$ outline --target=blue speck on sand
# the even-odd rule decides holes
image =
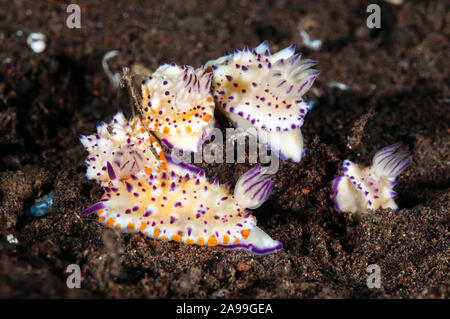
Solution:
[[[35,204],[30,208],[30,214],[35,217],[39,217],[45,214],[50,210],[52,209],[53,200],[53,196],[54,196],[53,192],[50,192],[50,193],[44,196],[37,200]]]

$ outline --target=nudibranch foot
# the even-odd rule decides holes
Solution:
[[[206,136],[210,134],[215,125],[214,116],[215,105],[210,90],[212,73],[205,73],[204,67],[196,70],[190,66],[178,66],[173,63],[161,65],[153,74],[143,81],[141,90],[143,99],[140,109],[143,115],[144,120],[149,130],[154,132],[160,140],[164,140],[173,147],[189,152],[198,152]]]
[[[203,169],[195,174],[187,174],[183,177],[178,175],[174,172],[147,172],[143,170],[131,175],[128,179],[118,179],[112,164],[107,162],[107,170],[110,181],[108,186],[104,186],[105,194],[102,200],[80,213],[84,215],[96,213],[100,222],[110,227],[126,232],[140,232],[149,237],[161,240],[169,240],[202,246],[211,246],[226,247],[232,249],[245,249],[257,254],[264,254],[273,252],[281,248],[281,244],[273,240],[256,226],[256,220],[246,208],[259,206],[267,197],[273,185],[269,177],[264,175],[265,170],[257,167],[244,174],[240,179],[236,188],[235,195],[229,194],[228,185],[219,185],[218,182],[210,183],[206,178]]]
[[[230,113],[228,117],[234,124],[235,128],[251,133],[256,131],[256,134],[259,142],[263,144],[277,156],[283,160],[290,160],[294,162],[299,163],[305,154],[304,139],[300,128],[293,129],[288,131],[278,132],[269,132],[260,128],[256,128],[248,121],[239,116]],[[286,147],[287,144],[291,147]]]
[[[364,168],[347,160],[344,161],[342,171],[344,175],[336,177],[332,182],[333,200],[336,210],[343,212],[349,212],[355,214],[363,214],[369,209],[374,210],[379,209],[390,208],[394,210],[399,209],[393,198],[398,194],[392,190],[396,183],[395,180],[398,175],[405,170],[412,160],[408,158],[409,152],[404,151],[396,152],[401,144],[398,143],[393,145],[386,147],[377,152],[373,158],[372,165]]]
[[[282,243],[278,241],[274,240],[266,233],[256,226],[250,234],[248,238],[237,244],[225,246],[222,245],[219,247],[232,250],[235,249],[242,249],[247,250],[256,255],[263,255],[270,254],[282,249],[283,247]]]
[[[227,55],[216,60],[208,62],[205,66],[207,69],[211,67],[213,74],[212,86],[214,97],[219,108],[237,127],[253,127],[259,132],[266,132],[265,142],[277,153],[288,159],[299,162],[303,153],[303,143],[300,128],[309,109],[309,104],[304,101],[302,97],[312,86],[320,71],[311,68],[317,63],[310,60],[301,60],[301,54],[295,54],[295,44],[271,55],[267,42],[264,42],[251,51],[246,46],[243,51],[235,50],[234,54]]]

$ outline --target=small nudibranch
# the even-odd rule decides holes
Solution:
[[[250,52],[247,46],[241,51],[235,49],[234,54],[228,55],[207,63],[206,68],[212,67],[213,77],[212,90],[219,109],[233,122],[234,126],[243,129],[254,128],[258,133],[260,141],[267,145],[282,159],[289,159],[297,162],[301,160],[303,152],[303,140],[300,128],[303,124],[305,116],[309,109],[309,105],[301,98],[310,88],[320,72],[310,68],[317,63],[310,60],[301,60],[301,54],[295,54],[295,44],[271,55],[266,40]]]
[[[190,66],[178,66],[173,63],[161,65],[150,77],[143,81],[141,89],[143,98],[141,109],[145,122],[150,131],[154,131],[156,136],[168,147],[190,152],[199,152],[206,139],[211,136],[215,124],[214,115],[215,104],[210,91],[212,73],[205,73],[204,68],[195,69]]]
[[[108,226],[126,232],[140,232],[149,237],[161,240],[172,240],[189,244],[196,244],[202,246],[214,246],[230,249],[245,249],[255,254],[266,254],[274,252],[282,248],[282,244],[272,238],[256,226],[256,220],[246,208],[256,208],[266,200],[274,184],[270,176],[263,174],[267,171],[257,166],[241,176],[235,188],[234,195],[225,187],[217,182],[209,183],[203,170],[195,175],[187,175],[183,177],[172,172],[153,172],[149,174],[142,170],[130,176],[128,180],[119,180],[115,171],[109,162],[107,168],[110,179],[110,186],[104,186],[105,194],[101,201],[82,212],[81,216],[97,212],[99,221]]]
[[[363,168],[347,160],[344,161],[342,171],[345,175],[336,177],[332,182],[333,198],[336,210],[340,212],[347,212],[359,214],[364,214],[369,209],[371,210],[389,208],[396,210],[398,207],[393,198],[398,194],[392,190],[396,183],[396,177],[411,163],[411,159],[407,157],[410,153],[405,151],[395,152],[402,143],[398,143],[384,148],[377,152],[373,158],[373,162],[371,166]]]
[[[108,124],[102,122],[97,128],[97,133],[89,136],[79,136],[81,142],[89,154],[85,162],[87,169],[86,177],[97,181],[103,185],[108,184],[110,180],[108,173],[107,163],[109,162],[112,166],[118,179],[128,178],[131,173],[144,169],[148,170],[157,169],[167,170],[167,166],[164,154],[161,147],[156,138],[147,132],[144,125],[137,115],[131,122],[126,119],[120,110],[113,118],[112,122]],[[151,151],[151,146],[155,154]]]

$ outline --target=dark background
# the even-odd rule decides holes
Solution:
[[[81,29],[67,29],[66,1],[11,1],[1,0],[0,10],[0,297],[114,297],[281,298],[329,297],[420,298],[448,297],[449,153],[449,55],[450,17],[448,1],[406,1],[398,6],[382,1],[131,1],[77,1],[81,8]],[[102,56],[112,49],[121,53],[109,62],[113,72],[119,72],[122,66],[142,65],[153,71],[163,61],[198,66],[234,48],[253,47],[265,40],[269,41],[272,53],[295,42],[304,57],[316,60],[321,73],[306,98],[315,101],[315,107],[307,116],[302,130],[308,150],[306,158],[299,164],[284,161],[275,177],[276,185],[268,202],[254,212],[261,228],[284,244],[284,250],[262,258],[243,251],[228,251],[156,241],[138,235],[118,234],[97,222],[94,217],[80,217],[79,212],[97,201],[103,195],[99,186],[84,179],[86,154],[77,138],[77,134],[91,134],[100,121],[109,121],[119,108],[130,111],[126,90],[122,92],[118,103],[116,91],[101,67]],[[367,164],[378,149],[399,141],[412,152],[413,164],[399,177],[397,202],[401,208],[398,212],[380,211],[370,214],[359,223],[333,210],[330,183],[345,158]],[[247,164],[203,165],[208,177],[234,181],[251,166]],[[35,201],[53,190],[53,209],[41,218],[32,217],[28,211]],[[79,264],[82,272],[82,289],[67,289],[65,269],[70,264]],[[372,2],[381,6],[381,29],[366,28],[366,6]],[[30,32],[43,32],[47,37],[47,50],[35,54],[25,42]],[[379,264],[382,272],[382,289],[367,289],[368,264]],[[299,28],[324,43],[318,52],[305,47]],[[334,80],[346,84],[347,90],[329,87]],[[8,242],[6,235],[13,235],[19,243]],[[221,117],[222,127],[229,126]]]

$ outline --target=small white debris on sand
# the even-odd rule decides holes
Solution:
[[[8,234],[6,238],[9,243],[14,244],[18,244],[18,239],[12,234]]]
[[[26,42],[35,53],[42,53],[46,48],[46,37],[44,34],[40,33],[31,33],[27,38]]]
[[[108,52],[103,56],[102,61],[102,66],[105,72],[109,78],[114,88],[118,88],[120,83],[120,77],[121,79],[120,73],[115,73],[113,74],[110,70],[107,63],[109,59],[110,59],[118,55],[119,55],[119,51],[115,50],[113,50]]]
[[[300,34],[303,38],[303,44],[307,47],[316,51],[320,49],[322,45],[323,41],[319,39],[313,40],[311,40],[309,35],[304,30],[300,28],[299,33],[300,31]]]
[[[348,90],[348,86],[346,84],[339,82],[331,81],[333,82],[328,82],[327,85],[328,87],[333,88],[337,88],[341,90]]]
[[[405,0],[386,0],[384,1],[394,5],[402,5],[404,1]]]

